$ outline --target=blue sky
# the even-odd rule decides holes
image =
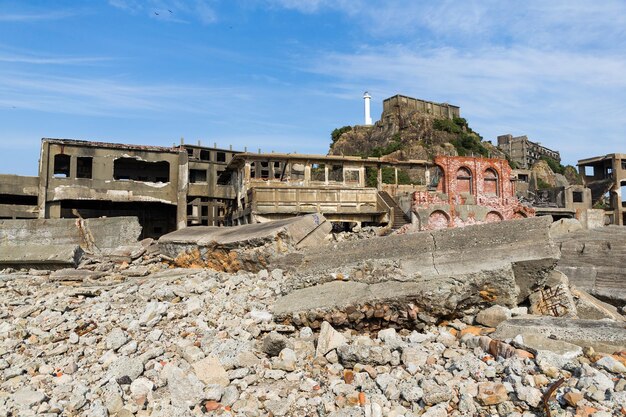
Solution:
[[[169,146],[184,137],[185,141],[241,149],[326,154],[333,128],[363,123],[363,91],[370,91],[374,121],[380,116],[383,99],[398,93],[420,98],[457,104],[473,129],[492,141],[499,134],[525,135],[561,152],[565,164],[587,157],[626,150],[626,1],[532,0],[527,1],[337,0],[162,0],[20,1],[0,0],[0,173],[36,174],[41,137],[54,137]]]

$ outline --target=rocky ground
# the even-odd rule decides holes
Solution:
[[[386,329],[374,334],[334,328],[323,322],[319,331],[274,323],[271,309],[287,279],[280,270],[226,274],[204,269],[173,269],[156,256],[144,254],[129,262],[86,262],[79,271],[0,271],[0,416],[195,416],[206,415],[271,416],[493,416],[626,416],[626,354],[598,355],[590,349],[567,355],[545,351],[529,352],[518,339],[505,344],[488,338],[489,326],[497,324],[497,316],[525,315],[525,308],[496,310],[435,325],[427,321],[409,329]]]

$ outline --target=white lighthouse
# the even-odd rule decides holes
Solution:
[[[364,99],[365,123],[366,126],[370,126],[373,124],[370,112],[370,103],[371,97],[367,91],[366,91],[363,96]]]

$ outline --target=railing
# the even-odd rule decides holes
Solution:
[[[316,212],[331,213],[377,214],[381,212],[378,205],[378,192],[374,189],[349,188],[333,189],[298,187],[277,187],[273,188],[260,187],[250,189],[249,200],[254,206],[254,211],[258,213],[312,213]]]

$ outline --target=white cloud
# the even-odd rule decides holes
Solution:
[[[67,18],[75,15],[75,12],[65,11],[50,11],[52,12],[38,13],[0,13],[0,22],[32,22],[48,20],[57,20]]]
[[[454,48],[412,49],[401,45],[372,48],[353,54],[330,53],[314,57],[309,70],[326,76],[331,80],[329,88],[339,97],[352,96],[367,88],[377,101],[398,93],[430,100],[453,103],[461,106],[462,113],[474,128],[490,140],[503,133],[528,134],[533,139],[567,153],[571,149],[573,158],[583,157],[582,150],[589,149],[589,141],[600,133],[603,137],[597,144],[600,153],[618,150],[626,122],[621,116],[626,112],[626,56],[597,55],[590,52],[553,52],[523,47],[505,49],[497,47],[468,52]]]

